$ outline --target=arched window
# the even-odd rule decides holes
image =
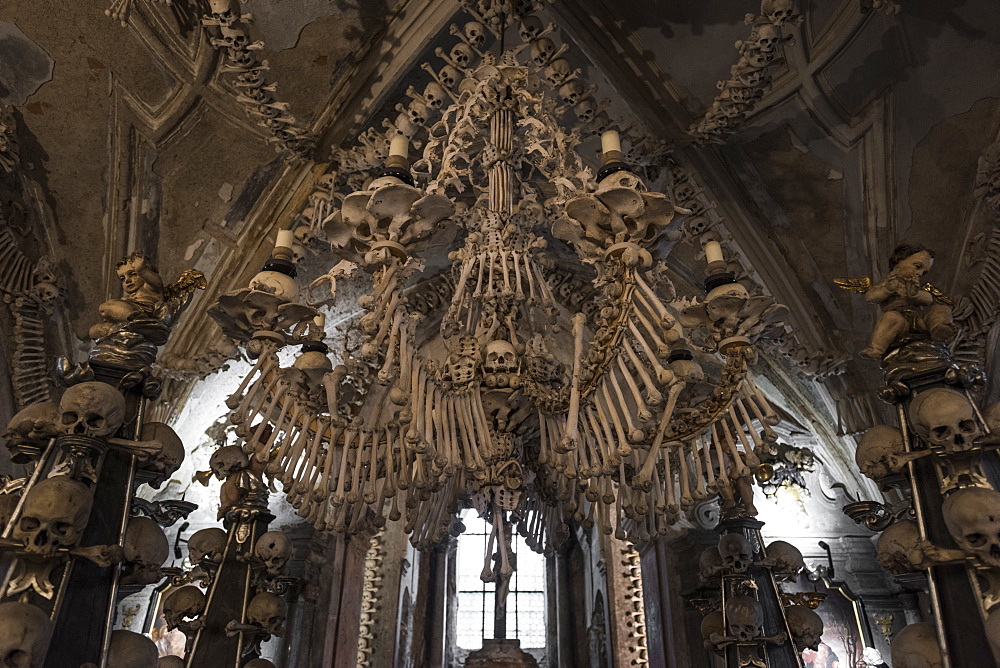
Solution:
[[[492,528],[472,510],[463,512],[462,520],[467,528],[458,538],[457,555],[457,597],[456,644],[459,649],[472,650],[482,647],[482,637],[492,637],[495,600],[495,583],[485,583],[480,579],[489,537]],[[513,550],[516,555],[517,567],[511,582],[507,603],[507,637],[520,639],[522,649],[544,648],[546,643],[545,558],[529,549],[521,536],[514,534]]]

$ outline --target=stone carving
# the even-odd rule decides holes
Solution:
[[[892,642],[892,662],[893,668],[942,668],[943,664],[940,647],[933,624],[922,622],[908,625],[897,633]]]
[[[0,665],[21,668],[39,668],[43,665],[48,648],[52,629],[48,616],[40,609],[27,603],[15,602],[0,603]]]
[[[933,252],[921,246],[903,244],[895,249],[889,261],[890,273],[883,281],[874,284],[869,278],[835,279],[838,286],[864,295],[867,302],[880,305],[881,313],[868,344],[859,354],[872,359],[882,359],[890,349],[913,340],[947,341],[956,334],[952,314],[952,302],[929,283],[921,283],[922,278],[933,266]]]

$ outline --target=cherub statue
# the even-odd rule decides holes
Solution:
[[[930,339],[934,341],[946,341],[955,335],[952,314],[952,301],[929,283],[922,283],[921,279],[932,268],[934,256],[932,251],[922,246],[905,244],[897,247],[890,258],[890,274],[882,281],[873,285],[869,277],[834,279],[840,287],[865,295],[866,302],[879,304],[882,312],[872,333],[869,344],[859,354],[870,359],[882,359],[890,347],[907,339]]]
[[[165,286],[156,267],[148,257],[139,253],[133,253],[117,263],[116,271],[125,293],[124,298],[105,301],[98,309],[104,321],[91,327],[89,333],[92,339],[99,341],[120,330],[130,321],[142,319],[153,319],[169,328],[186,305],[192,292],[206,287],[205,275],[195,270],[186,270],[173,285]]]

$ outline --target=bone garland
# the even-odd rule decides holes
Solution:
[[[212,6],[212,11],[201,20],[207,31],[212,26],[218,26],[222,38],[210,37],[211,44],[219,49],[226,49],[227,63],[223,70],[236,73],[235,85],[246,91],[236,97],[246,108],[246,114],[259,118],[259,124],[266,128],[272,135],[271,141],[275,142],[277,152],[285,154],[288,158],[305,159],[314,147],[315,140],[311,131],[301,125],[297,119],[289,113],[287,104],[277,101],[273,94],[275,84],[267,85],[264,74],[268,69],[267,61],[259,61],[255,52],[264,49],[264,42],[250,42],[247,29],[237,24],[251,20],[251,15],[238,15],[233,12],[227,0],[221,0]]]
[[[689,134],[700,142],[720,142],[752,111],[767,89],[771,77],[765,70],[776,60],[781,60],[779,46],[792,38],[783,36],[783,26],[800,24],[803,16],[792,13],[793,0],[762,0],[760,16],[747,15],[746,22],[754,26],[747,40],[736,42],[736,48],[740,51],[741,57],[738,63],[732,67],[732,79],[718,84],[721,93],[703,119],[689,129]]]

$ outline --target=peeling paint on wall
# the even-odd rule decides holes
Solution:
[[[23,106],[31,96],[53,77],[54,61],[47,52],[26,36],[15,24],[0,21],[0,101],[17,106]]]

